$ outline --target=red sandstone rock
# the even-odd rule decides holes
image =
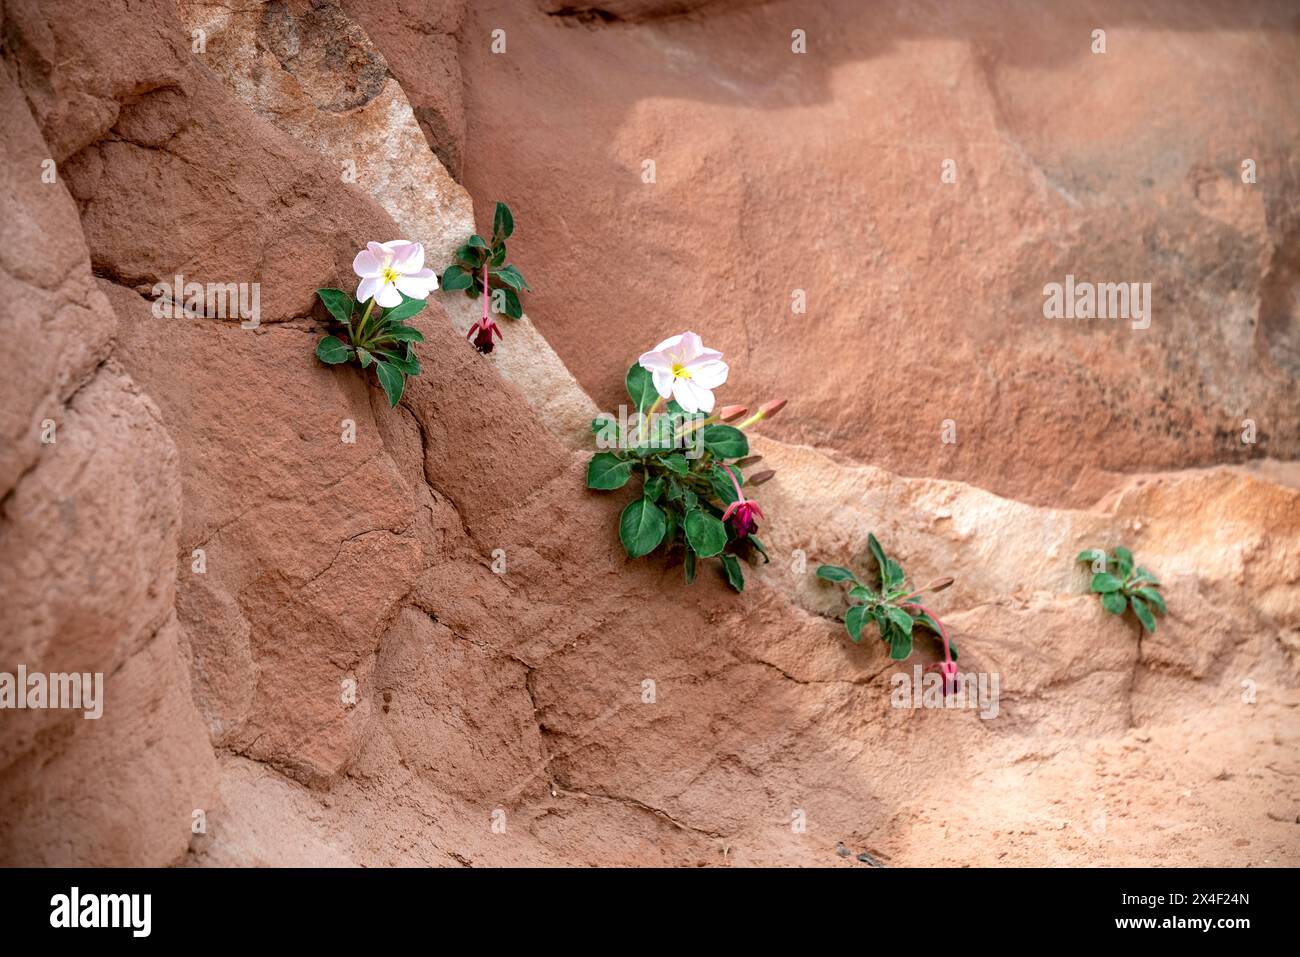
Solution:
[[[1283,180],[1246,194],[1210,175],[1249,120],[1192,75],[1203,114],[1146,134],[1130,92],[1190,81],[1158,39],[1180,22],[1171,6],[1140,21],[1115,13],[1113,74],[1041,51],[1088,29],[1070,16],[1006,30],[1005,10],[990,1],[936,25],[887,10],[867,21],[812,11],[808,60],[790,60],[791,5],[679,4],[609,2],[610,16],[556,17],[522,4],[267,4],[260,10],[159,2],[130,10],[56,3],[6,5],[4,222],[0,282],[17,307],[0,320],[28,362],[6,366],[0,452],[0,666],[103,668],[111,706],[98,723],[56,712],[0,714],[0,864],[839,864],[840,841],[894,863],[1240,863],[1294,862],[1295,655],[1300,644],[1300,503],[1292,468],[1179,470],[1112,483],[1119,473],[1235,458],[1208,438],[1220,419],[1254,409],[1273,455],[1294,456],[1295,410],[1286,246],[1296,194]],[[350,256],[368,239],[412,238],[444,251],[473,225],[468,196],[417,143],[418,128],[449,165],[461,155],[481,221],[498,195],[529,225],[512,250],[539,290],[527,305],[583,383],[609,408],[629,358],[689,321],[734,362],[726,401],[792,400],[754,445],[777,476],[757,489],[773,564],[754,569],[741,597],[710,572],[691,587],[659,559],[627,562],[613,529],[625,496],[583,490],[586,397],[529,324],[506,327],[526,358],[485,361],[463,340],[463,304],[441,295],[416,320],[424,370],[392,410],[371,378],[312,358],[324,324],[313,290],[352,282]],[[880,641],[844,638],[841,594],[810,576],[817,561],[856,562],[873,529],[917,578],[957,577],[938,600],[968,668],[1001,675],[1000,717],[890,707],[892,665]],[[1177,285],[1147,340],[1012,317],[1042,282],[1080,258],[1101,271],[1135,263]],[[1125,541],[1164,576],[1171,612],[1152,637],[1102,612],[1072,559],[1078,549]],[[262,283],[263,323],[153,316],[148,287],[181,270],[188,279]],[[1180,41],[1237,65],[1280,43],[1269,15],[1243,31],[1227,5]],[[1279,99],[1289,60],[1261,66],[1262,149],[1281,151],[1296,134]],[[923,174],[950,145],[961,159],[959,203]],[[1119,105],[1119,127],[1083,109],[1059,132],[1062,103]],[[339,156],[377,143],[356,184],[340,180]],[[810,291],[808,316],[786,316],[793,276]],[[470,135],[460,144],[457,70],[467,79]],[[958,420],[957,446],[928,441],[944,416]],[[209,27],[208,59],[189,54],[190,29]],[[486,36],[500,22],[511,53],[493,60]],[[636,179],[644,155],[659,158],[656,188]],[[44,153],[59,160],[59,184],[38,181]],[[59,442],[38,444],[44,417],[58,421]]]

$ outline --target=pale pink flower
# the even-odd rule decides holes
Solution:
[[[424,268],[424,249],[421,243],[395,240],[383,244],[372,242],[354,258],[353,271],[361,278],[356,296],[358,302],[365,302],[373,297],[377,306],[388,309],[397,306],[403,301],[402,296],[424,300],[438,285],[437,277],[432,269]]]
[[[652,374],[654,387],[661,398],[673,398],[687,413],[712,412],[715,400],[712,390],[720,386],[726,381],[729,369],[718,351],[705,349],[698,334],[687,332],[662,341],[652,350],[639,356],[639,364]]]

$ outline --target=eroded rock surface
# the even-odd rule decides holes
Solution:
[[[29,360],[6,376],[0,415],[0,668],[104,670],[108,700],[99,722],[62,712],[0,712],[0,862],[199,865],[852,864],[834,853],[839,842],[890,863],[1296,864],[1300,510],[1294,462],[1141,474],[1085,496],[1053,435],[1100,457],[1104,439],[1130,451],[1156,440],[1126,416],[1145,393],[1118,382],[1107,348],[1138,364],[1192,353],[1163,326],[1145,344],[1065,333],[1009,344],[987,315],[964,325],[939,308],[911,329],[915,294],[869,284],[869,301],[892,304],[881,354],[911,354],[908,336],[955,342],[950,373],[984,402],[981,355],[999,371],[996,402],[947,454],[919,447],[931,478],[903,477],[896,440],[946,402],[912,386],[921,359],[854,402],[852,352],[800,331],[779,356],[762,345],[776,318],[735,325],[724,308],[694,325],[729,350],[738,394],[770,381],[794,401],[755,446],[778,476],[760,489],[772,564],[752,569],[742,596],[711,571],[689,588],[678,565],[625,559],[614,530],[625,496],[582,489],[593,402],[563,363],[607,406],[629,360],[706,300],[737,304],[773,289],[747,249],[780,250],[774,216],[819,251],[818,329],[856,322],[854,281],[878,283],[826,229],[867,229],[881,267],[950,275],[949,248],[988,233],[963,262],[995,262],[988,276],[963,274],[931,304],[1005,306],[1060,227],[1104,267],[1134,251],[1107,234],[1116,169],[1135,158],[1061,156],[1025,179],[1026,153],[1007,133],[1047,129],[1024,92],[1042,68],[1027,51],[995,45],[979,7],[952,28],[969,43],[931,37],[894,12],[870,35],[917,38],[863,58],[810,21],[812,43],[840,43],[836,71],[763,79],[765,43],[788,28],[788,4],[605,4],[605,12],[453,3],[155,3],[126,6],[22,2],[4,7],[2,287],[15,307],[1,320]],[[313,290],[352,284],[351,256],[367,239],[416,238],[439,265],[500,197],[520,213],[519,258],[558,356],[529,321],[505,324],[506,344],[484,359],[463,340],[473,309],[462,295],[438,295],[416,321],[424,370],[392,411],[371,378],[312,357],[324,324]],[[1295,408],[1283,247],[1294,192],[1276,184],[1247,195],[1206,175],[1199,195],[1218,198],[1213,229],[1183,199],[1137,211],[1184,244],[1167,275],[1193,275],[1219,254],[1204,301],[1165,304],[1172,325],[1192,336],[1239,276],[1239,316],[1267,318],[1252,346],[1201,359],[1202,393],[1167,368],[1169,395],[1206,420],[1239,400],[1259,410],[1264,450],[1286,458]],[[939,603],[971,672],[1000,676],[999,713],[891,707],[893,664],[880,641],[844,638],[839,591],[810,577],[818,561],[856,562],[873,530],[916,578],[957,576]],[[934,57],[968,103],[970,124],[934,134],[994,160],[1013,190],[968,156],[989,202],[943,211],[899,170],[882,186],[844,158],[914,119],[865,80]],[[1152,637],[1101,611],[1073,554],[1122,541],[1162,574],[1172,611]],[[642,76],[651,94],[610,83],[546,104],[572,118],[505,154],[474,115],[528,76],[533,106],[573,84],[578,50],[594,77]],[[261,283],[261,321],[252,328],[229,316],[155,317],[152,285],[178,273],[197,281]],[[795,166],[770,123],[838,130],[821,177],[790,187]],[[998,467],[997,409],[1040,409],[1053,426],[1018,445],[1017,471]],[[1083,371],[1119,413],[1100,431],[1051,372],[1054,360]],[[1095,461],[1104,473],[1198,463],[1203,436],[1192,428],[1164,453]],[[647,149],[660,158],[660,194],[612,188],[603,164],[632,164]],[[1196,37],[1231,60],[1281,42],[1268,15],[1235,40],[1208,29]],[[683,216],[713,217],[710,273],[688,270]],[[553,197],[549,150],[569,151],[564,182],[588,185],[584,199]],[[868,447],[841,441],[867,410],[886,438]],[[612,154],[578,143],[621,110]],[[933,246],[901,223],[920,204],[942,235]],[[1162,29],[1162,14],[1141,25],[1121,19],[1112,42]],[[490,60],[487,28],[501,21],[512,52]],[[826,218],[836,195],[866,197],[850,218]],[[619,254],[622,268],[604,300],[598,269]],[[858,129],[831,122],[838,109],[873,118]],[[459,99],[462,68],[470,97],[469,139]],[[1261,141],[1274,147],[1292,133],[1284,120]],[[55,159],[57,183],[40,181],[43,158]],[[618,207],[622,232],[595,222]],[[776,368],[781,355],[819,370]],[[1056,205],[1065,188],[1087,209]],[[909,669],[937,656],[922,643]]]

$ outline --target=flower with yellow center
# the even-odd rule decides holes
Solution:
[[[639,364],[651,373],[655,389],[661,398],[675,400],[687,413],[712,412],[715,400],[712,390],[720,386],[726,381],[729,369],[720,352],[704,348],[700,337],[692,331],[662,341],[652,350],[639,356]]]
[[[372,242],[354,258],[353,270],[361,279],[357,291],[357,301],[364,302],[373,298],[376,305],[386,309],[400,305],[404,296],[424,300],[437,286],[437,278],[433,270],[424,268],[424,249],[421,243],[398,240],[381,244]]]

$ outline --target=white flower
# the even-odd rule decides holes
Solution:
[[[719,387],[726,381],[729,369],[720,352],[704,348],[700,337],[692,331],[662,341],[653,350],[640,355],[639,364],[651,373],[656,391],[664,399],[673,398],[688,413],[702,412],[711,414],[715,401],[712,389]]]
[[[421,243],[395,240],[383,244],[372,242],[354,258],[353,270],[361,279],[357,289],[357,302],[365,302],[373,296],[377,305],[384,308],[393,308],[402,302],[402,295],[423,300],[437,287],[437,277],[431,269],[424,268],[424,250]]]

